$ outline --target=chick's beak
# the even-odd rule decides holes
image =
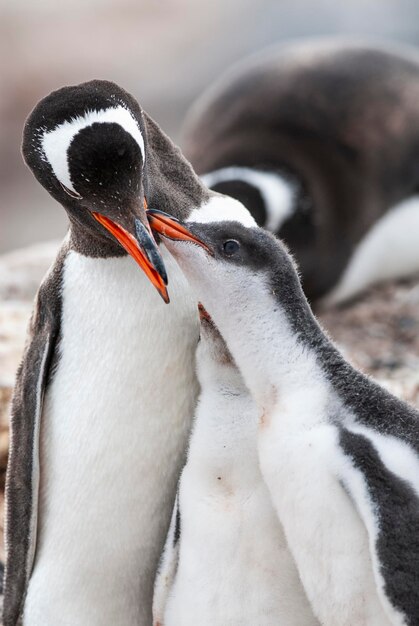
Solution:
[[[151,209],[146,212],[151,228],[164,237],[177,241],[188,241],[196,244],[205,249],[208,253],[212,255],[212,251],[210,249],[203,241],[198,238],[180,222],[175,218],[164,212],[157,210]]]
[[[124,227],[100,213],[96,212],[92,212],[94,218],[112,234],[120,244],[133,258],[139,265],[166,303],[170,302],[167,287],[167,276],[163,261],[158,250],[157,245],[150,230],[138,219],[134,219],[135,229],[135,236],[129,232]]]
[[[201,321],[205,320],[212,323],[212,319],[211,317],[202,304],[202,303],[199,302],[198,304],[198,308],[199,318]]]

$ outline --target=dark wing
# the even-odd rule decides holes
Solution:
[[[61,281],[63,261],[63,255],[57,261],[41,286],[37,297],[29,328],[29,335],[22,362],[18,371],[12,403],[10,427],[10,447],[6,481],[6,523],[5,527],[6,561],[4,584],[4,599],[3,618],[4,626],[16,626],[23,608],[26,590],[33,563],[36,539],[38,490],[39,482],[39,435],[44,396],[56,355],[57,340],[59,333],[61,310]]]
[[[372,431],[358,432],[344,428],[340,434],[340,445],[343,451],[352,461],[343,471],[342,482],[349,493],[368,531],[371,555],[378,592],[384,607],[390,615],[393,614],[395,623],[418,624],[419,610],[419,456],[414,446],[410,447],[407,443],[392,436],[381,435]]]
[[[168,596],[173,585],[178,567],[181,523],[179,503],[179,494],[177,494],[174,506],[170,525],[163,552],[160,561],[154,587],[153,608],[153,626],[163,626],[166,607]]]

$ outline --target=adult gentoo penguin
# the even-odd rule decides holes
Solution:
[[[419,59],[416,51],[400,47],[334,39],[280,45],[244,61],[221,77],[197,102],[186,119],[183,145],[185,155],[210,187],[241,200],[261,225],[282,237],[298,260],[304,291],[311,301],[323,298],[328,302],[342,302],[374,282],[406,275],[419,270],[419,257],[416,235],[419,225]]]
[[[246,211],[235,201],[207,191],[179,151],[130,95],[111,82],[94,81],[54,91],[37,105],[26,123],[23,144],[24,158],[38,180],[68,212],[70,231],[52,268],[40,288],[31,322],[29,342],[18,375],[12,410],[10,458],[7,479],[7,555],[4,616],[4,626],[15,626],[23,614],[23,624],[49,626],[150,625],[151,611],[154,576],[167,531],[197,391],[193,360],[199,327],[195,301],[189,295],[188,284],[165,250],[161,256],[148,230],[144,204],[167,209],[182,217],[201,212]],[[164,262],[171,275],[171,304],[168,308],[150,283],[150,279],[167,301]],[[145,269],[141,272],[126,251]]]
[[[153,626],[185,626],[198,624],[205,626],[236,624],[254,626],[314,626],[318,624],[309,604],[261,473],[257,456],[257,408],[221,336],[206,312],[201,307],[201,338],[197,351],[197,371],[201,389],[190,442],[187,461],[180,478],[177,499],[156,582],[153,609]]]
[[[388,624],[416,626],[419,622],[419,414],[349,365],[321,329],[313,315],[301,288],[293,262],[283,246],[269,232],[233,223],[191,224],[188,231],[170,218],[152,213],[152,225],[162,235],[167,246],[178,261],[194,290],[219,329],[259,409],[258,452],[261,469],[309,600],[320,623],[326,626],[384,626]]]

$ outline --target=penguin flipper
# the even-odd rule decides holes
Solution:
[[[295,562],[308,599],[320,623],[331,625],[342,623],[341,618],[346,615],[350,623],[356,624],[405,626],[417,623],[418,609],[417,577],[419,569],[419,470],[417,417],[408,420],[409,407],[402,405],[406,412],[394,436],[351,419],[345,424],[325,423],[299,431],[297,436],[281,437],[272,446],[272,431],[266,427],[259,434],[259,457],[263,476],[279,519],[284,528],[288,546]],[[304,449],[304,462],[300,453]]]
[[[60,294],[62,262],[57,261],[39,289],[28,331],[28,337],[22,362],[18,370],[11,407],[10,430],[10,446],[6,480],[6,510],[5,531],[6,561],[4,579],[4,593],[3,620],[4,626],[16,626],[23,610],[25,596],[34,558],[36,538],[37,510],[39,475],[39,433],[45,392],[51,373],[60,324],[61,298]]]
[[[175,579],[177,571],[179,558],[180,532],[180,520],[179,493],[177,493],[173,509],[171,521],[163,552],[160,561],[157,573],[154,587],[153,608],[153,626],[164,626],[164,621],[166,610],[167,601]]]
[[[367,529],[371,556],[378,595],[385,610],[394,624],[412,624],[417,622],[419,611],[419,460],[417,449],[398,438],[364,429],[359,433],[349,428],[342,428],[340,434],[340,447],[352,463],[343,465],[341,479]]]

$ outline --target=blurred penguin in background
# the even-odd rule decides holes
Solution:
[[[312,302],[340,303],[353,297],[375,282],[406,276],[419,270],[419,250],[416,242],[419,225],[419,58],[414,49],[326,39],[278,46],[245,60],[224,75],[200,97],[186,118],[183,144],[186,155],[209,188],[239,199],[251,212],[259,224],[281,237],[291,249],[300,267],[304,291]]]

